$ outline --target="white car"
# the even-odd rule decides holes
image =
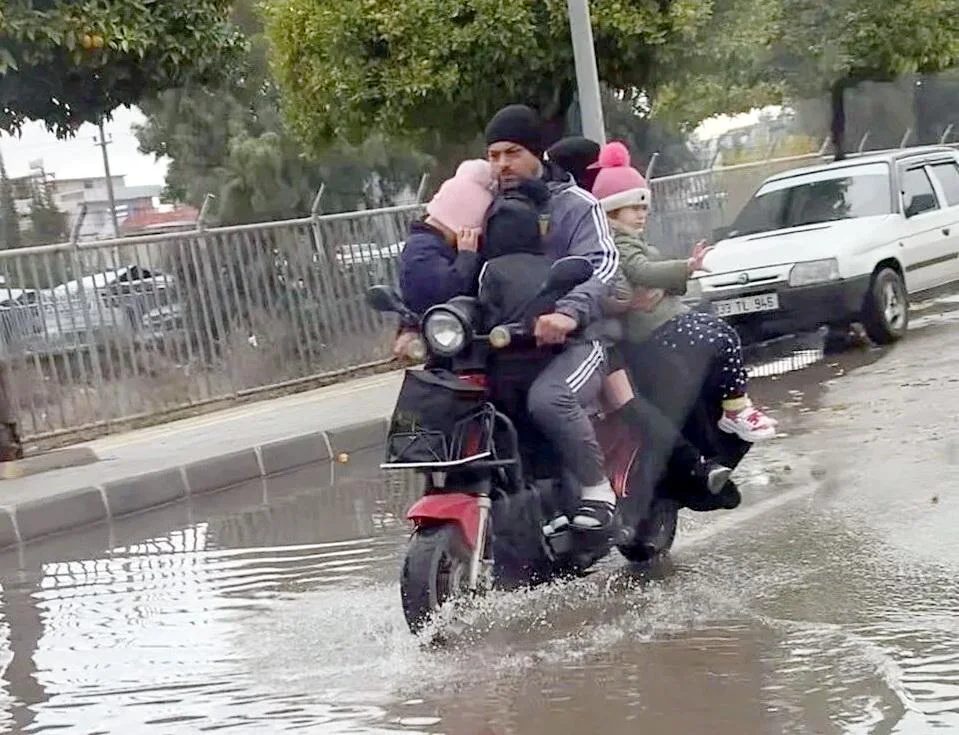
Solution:
[[[902,338],[908,325],[909,297],[959,281],[959,157],[953,148],[923,147],[877,153],[778,174],[763,183],[706,258],[708,272],[691,282],[691,290],[708,302],[713,312],[733,323],[743,335],[759,339],[828,326],[841,328],[860,321],[873,341],[882,345]]]

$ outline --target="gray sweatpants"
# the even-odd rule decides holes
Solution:
[[[604,458],[592,424],[585,408],[597,401],[602,388],[604,373],[605,350],[600,342],[571,345],[555,357],[537,377],[530,388],[527,398],[527,407],[532,419],[562,456],[568,469],[584,487],[598,486],[607,480],[604,465]]]

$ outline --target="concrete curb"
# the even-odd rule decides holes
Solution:
[[[388,416],[343,427],[296,436],[166,469],[132,476],[93,486],[86,485],[51,496],[0,506],[0,549],[28,543],[42,538],[166,505],[189,497],[218,492],[252,480],[278,475],[309,465],[332,461],[341,455],[374,448],[384,444],[388,425]]]
[[[23,459],[4,463],[0,467],[0,480],[11,480],[55,470],[95,463],[99,459],[93,449],[85,446],[48,451],[38,455],[28,456]]]

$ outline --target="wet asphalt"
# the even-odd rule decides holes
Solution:
[[[527,735],[578,733],[902,733],[959,732],[959,506],[955,476],[959,460],[959,297],[917,304],[909,337],[891,350],[853,345],[840,354],[823,355],[816,338],[800,340],[783,363],[780,349],[755,356],[753,394],[780,419],[781,437],[754,449],[736,473],[746,500],[737,511],[686,515],[671,559],[653,568],[632,568],[615,554],[588,578],[523,592],[495,593],[462,615],[468,624],[448,648],[434,651],[409,635],[400,611],[397,578],[406,538],[405,508],[416,498],[417,486],[409,475],[381,476],[376,453],[354,456],[334,486],[313,468],[274,485],[254,484],[39,544],[0,557],[0,728],[7,732],[114,733],[278,732]]]

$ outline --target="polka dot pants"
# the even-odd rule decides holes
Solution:
[[[727,323],[714,315],[692,311],[672,318],[652,333],[651,341],[662,349],[677,352],[690,361],[704,360],[709,362],[706,372],[712,385],[704,386],[720,394],[723,400],[738,398],[746,395],[748,378],[743,361],[740,339],[735,330]]]

